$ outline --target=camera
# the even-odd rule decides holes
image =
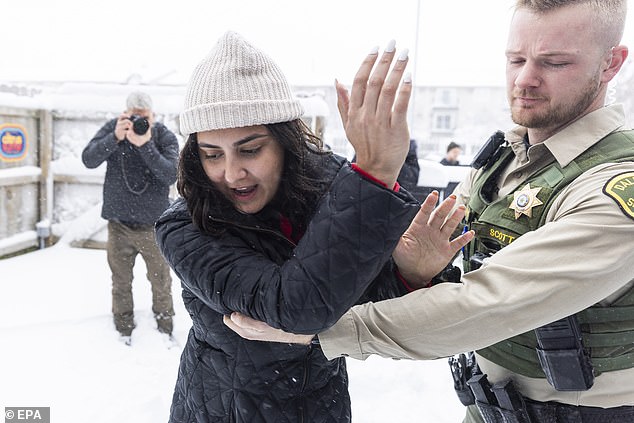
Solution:
[[[501,152],[500,148],[505,141],[505,134],[501,131],[496,131],[481,148],[476,155],[471,164],[471,167],[475,169],[479,169],[485,166],[485,170],[498,159]]]
[[[149,121],[144,117],[137,115],[132,115],[128,118],[132,123],[132,128],[135,134],[140,135],[145,134],[148,130],[150,126]]]

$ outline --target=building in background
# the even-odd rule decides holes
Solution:
[[[504,87],[415,87],[415,92],[412,98],[410,118],[410,136],[418,142],[418,156],[441,160],[448,143],[452,140],[464,146],[463,156],[465,161],[478,150],[481,145],[495,130],[509,126],[509,114]],[[350,158],[354,155],[352,147],[346,139],[336,105],[336,92],[334,86],[296,86],[294,91],[302,93],[318,92],[328,107],[325,129],[323,134],[325,142],[336,152]]]
[[[3,153],[0,160],[0,256],[18,247],[43,245],[36,228],[55,236],[67,232],[67,224],[94,210],[98,210],[105,167],[89,170],[82,165],[80,157],[82,149],[104,121],[117,116],[128,93],[140,87],[154,98],[157,118],[176,134],[181,144],[185,141],[179,135],[178,116],[183,104],[185,87],[181,85],[142,84],[140,80],[123,83],[49,82],[0,82],[0,131],[4,136]],[[444,155],[447,144],[452,140],[463,147],[461,163],[468,165],[472,157],[495,130],[512,127],[504,87],[494,86],[415,86],[410,105],[410,136],[418,141],[418,158],[425,162],[421,168],[421,176],[442,176],[440,169],[428,169],[425,164],[436,165]],[[336,153],[352,158],[354,152],[345,135],[336,105],[336,92],[333,86],[294,86],[293,90],[305,108],[304,122]],[[631,59],[617,82],[609,89],[608,101],[623,103],[630,127],[634,127],[634,66]],[[76,238],[98,240],[99,228],[85,227]],[[423,184],[419,178],[419,185],[437,187],[431,182]],[[443,186],[445,179],[436,183]]]

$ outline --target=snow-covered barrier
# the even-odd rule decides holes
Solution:
[[[143,90],[152,96],[157,120],[163,123],[176,134],[181,147],[184,141],[179,132],[178,115],[183,103],[184,86],[65,82],[33,84],[13,88],[12,93],[0,91],[0,137],[3,141],[0,158],[0,257],[30,248],[46,246],[58,241],[71,246],[103,248],[106,240],[105,229],[106,223],[100,216],[105,164],[95,169],[87,169],[80,159],[84,148],[105,122],[118,116],[124,109],[126,96],[133,90]],[[304,120],[314,132],[323,134],[329,109],[322,95],[312,92],[299,92],[298,97],[305,110]],[[177,194],[173,187],[170,197],[175,198]]]

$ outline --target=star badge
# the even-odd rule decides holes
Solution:
[[[531,188],[529,182],[525,187],[518,191],[514,192],[514,198],[509,208],[513,209],[515,213],[515,219],[517,219],[523,214],[529,217],[532,217],[532,208],[543,204],[543,202],[537,198],[537,194],[542,189],[541,187],[535,188]]]

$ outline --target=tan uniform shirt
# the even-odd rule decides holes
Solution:
[[[360,359],[376,354],[386,357],[414,359],[433,359],[482,348],[580,311],[596,303],[611,303],[634,282],[634,220],[623,212],[614,200],[601,191],[607,181],[617,174],[634,171],[634,162],[599,165],[584,173],[562,191],[548,212],[545,225],[524,235],[485,261],[482,268],[464,275],[461,284],[446,283],[415,291],[401,298],[356,306],[341,318],[336,325],[318,336],[324,352],[329,359],[342,355]],[[510,194],[532,173],[556,159],[563,167],[607,134],[624,128],[624,115],[621,106],[609,106],[588,114],[545,141],[526,150],[522,140],[526,130],[519,127],[506,134],[517,156],[499,180],[500,195]],[[600,374],[587,392],[556,392],[546,380],[523,377],[478,356],[478,362],[492,383],[509,378],[514,380],[523,394],[537,401],[556,401],[577,405],[608,407],[634,404],[634,368]],[[455,191],[461,202],[467,203],[474,172]]]

